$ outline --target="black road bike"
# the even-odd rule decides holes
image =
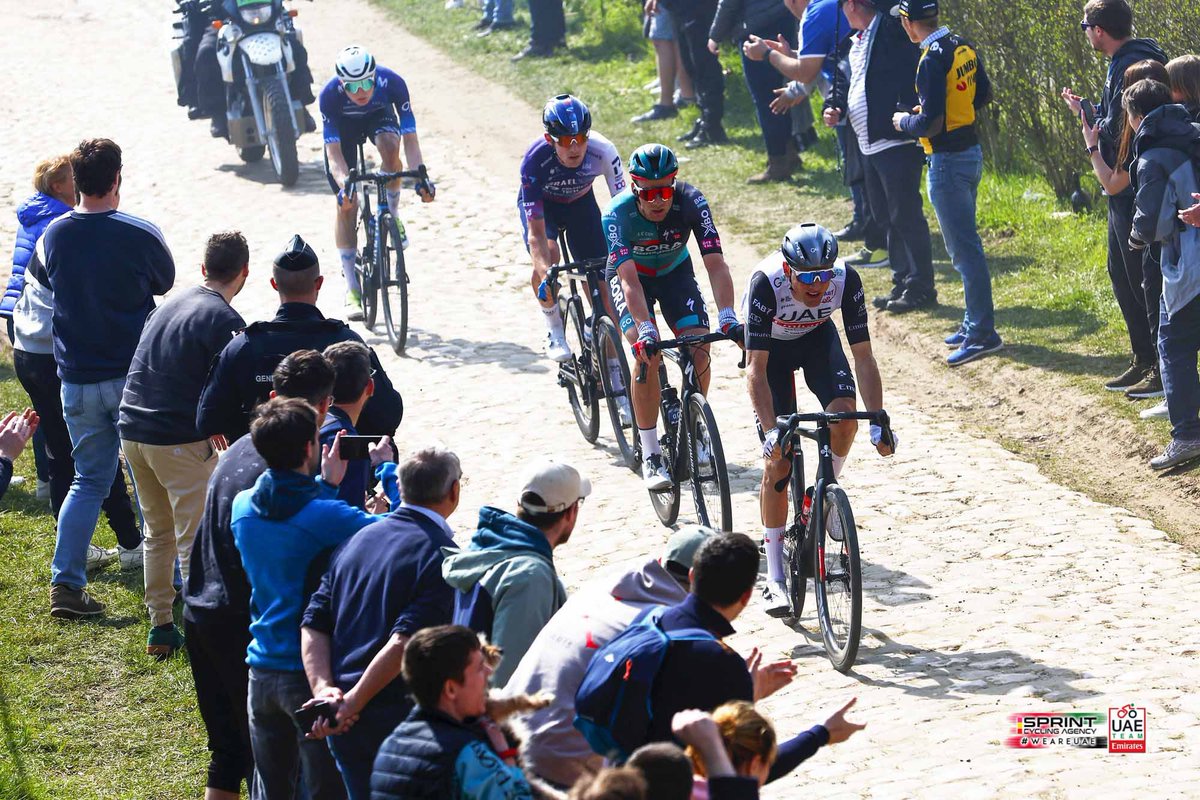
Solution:
[[[415,170],[384,172],[367,170],[363,141],[359,141],[357,149],[357,166],[350,171],[345,190],[346,195],[350,195],[357,184],[375,184],[377,210],[372,214],[370,194],[365,190],[359,200],[359,228],[365,232],[364,242],[356,259],[355,271],[359,281],[365,328],[373,329],[381,305],[389,343],[397,354],[402,354],[406,347],[408,331],[408,278],[402,244],[405,239],[403,224],[388,205],[386,185],[397,179],[427,180],[428,175],[424,164]]]
[[[776,491],[782,491],[790,479],[794,517],[784,536],[785,577],[793,617],[799,619],[803,609],[808,578],[812,578],[819,622],[827,655],[836,670],[846,674],[854,665],[860,641],[862,616],[862,573],[856,526],[848,497],[834,476],[830,438],[830,426],[844,420],[867,420],[883,428],[884,441],[893,441],[887,411],[871,412],[826,412],[795,414],[777,417],[780,450],[791,457],[791,475],[775,484]],[[811,489],[811,506],[806,514],[804,507],[806,494],[801,442],[805,437],[817,443],[818,460],[814,485]],[[815,423],[815,427],[801,427],[801,423]]]
[[[664,463],[673,482],[667,490],[649,492],[653,507],[664,525],[672,526],[678,518],[683,483],[690,484],[698,522],[721,531],[733,531],[730,487],[723,448],[713,411],[700,389],[690,348],[703,344],[730,339],[725,333],[716,332],[700,335],[689,335],[646,345],[648,355],[662,352],[664,357],[659,365],[660,395],[659,428]],[[681,393],[670,384],[666,364],[668,360],[676,362],[682,373]],[[645,382],[646,364],[639,364],[638,383]],[[641,461],[640,440],[635,437],[638,465]]]
[[[546,280],[548,289],[556,293],[568,344],[573,355],[572,359],[559,365],[558,383],[567,389],[569,402],[581,432],[588,442],[595,442],[600,431],[599,404],[601,397],[605,400],[615,440],[624,464],[632,468],[636,467],[636,426],[633,419],[629,382],[630,376],[624,350],[624,341],[612,319],[608,316],[603,299],[607,290],[604,278],[606,259],[601,258],[570,262],[565,240],[560,237],[560,251],[565,262],[548,268]],[[558,291],[558,284],[561,277],[567,278],[568,292]],[[585,292],[590,301],[591,311],[587,312],[584,302]]]

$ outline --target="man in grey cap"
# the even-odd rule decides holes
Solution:
[[[478,527],[465,551],[448,550],[442,569],[446,582],[457,591],[454,622],[474,629],[504,650],[504,659],[494,673],[493,685],[503,686],[541,629],[566,601],[566,591],[554,568],[553,550],[568,541],[575,527],[582,502],[591,493],[591,482],[568,464],[546,460],[534,464],[526,474],[519,498],[519,510],[515,516],[495,507],[485,506],[480,511]]]
[[[681,528],[671,536],[662,554],[635,565],[616,576],[606,576],[578,591],[541,631],[504,687],[504,695],[549,691],[555,696],[553,704],[519,720],[524,747],[522,754],[524,765],[544,780],[561,788],[571,787],[582,774],[599,769],[603,762],[573,725],[575,697],[593,655],[649,607],[675,605],[685,600],[690,587],[689,573],[696,553],[706,540],[715,534],[711,528],[695,525]]]
[[[340,320],[325,318],[315,305],[323,282],[316,252],[298,235],[294,235],[285,250],[274,258],[271,285],[278,293],[281,304],[273,320],[256,322],[229,342],[210,369],[197,411],[197,427],[204,437],[223,435],[230,443],[249,432],[250,414],[257,405],[268,399],[274,368],[288,355],[296,351],[310,349],[321,352],[331,344],[344,341],[362,342],[361,337]],[[394,437],[403,413],[402,401],[372,349],[370,355],[375,391],[362,410],[356,428],[361,435],[386,435]]]

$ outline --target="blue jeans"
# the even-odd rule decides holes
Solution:
[[[64,417],[72,444],[72,454],[75,464],[75,476],[59,514],[56,546],[52,564],[51,582],[79,589],[86,587],[86,556],[103,502],[110,492],[116,474],[120,444],[117,426],[119,406],[125,382],[124,377],[93,384],[74,384],[63,382],[61,392]]]
[[[1169,318],[1164,305],[1160,300],[1158,352],[1173,438],[1188,441],[1200,440],[1200,376],[1197,369],[1197,361],[1200,350],[1200,297],[1196,297]]]
[[[930,154],[927,181],[928,194],[941,228],[944,241],[954,267],[962,275],[965,303],[963,327],[970,342],[980,342],[990,339],[995,335],[994,311],[990,275],[981,240],[977,230],[976,213],[977,192],[982,173],[982,151],[978,145],[963,151]]]
[[[494,24],[508,24],[513,22],[514,0],[487,0],[482,17],[489,20]]]
[[[346,796],[344,784],[326,744],[322,741],[306,739],[292,712],[311,699],[312,694],[304,672],[286,672],[260,669],[251,667],[249,671],[248,700],[249,730],[257,781],[255,797],[271,800],[293,800],[297,795],[301,770],[308,795],[314,800],[343,800]]]
[[[370,800],[371,795],[370,784],[375,758],[383,742],[406,717],[413,707],[413,703],[401,694],[398,698],[374,697],[364,708],[357,723],[345,733],[326,739],[347,789],[349,800]]]

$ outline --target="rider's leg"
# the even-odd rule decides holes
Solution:
[[[355,262],[357,253],[356,244],[356,216],[358,209],[357,203],[346,201],[337,208],[335,230],[335,244],[338,250],[347,290],[358,292],[360,288],[355,270]]]
[[[768,565],[768,579],[772,581],[784,581],[784,572],[782,549],[782,538],[785,530],[788,510],[788,482],[784,483],[782,491],[775,491],[776,484],[788,477],[788,460],[782,457],[765,459],[760,494],[760,508],[764,534],[764,549],[766,553]]]
[[[835,478],[839,477],[848,455],[858,428],[858,420],[844,420],[830,426],[830,441]],[[831,401],[825,408],[826,412],[852,412],[856,410],[854,398],[839,397]]]
[[[642,368],[639,363],[631,364],[633,381],[630,390],[635,420],[641,441],[643,457],[661,453],[661,447],[658,437],[657,426],[661,391],[658,368],[661,361],[661,356],[655,356],[645,368],[645,382],[639,383],[636,378]],[[636,328],[631,324],[623,333],[629,344],[633,345],[637,339]]]
[[[380,154],[382,165],[382,171],[389,172],[399,171],[403,168],[400,153],[401,140],[397,133],[390,131],[376,132],[374,142]],[[387,197],[389,206],[394,212],[398,208],[401,185],[400,179],[387,184]]]
[[[855,400],[856,392],[854,377],[842,348],[840,336],[832,325],[824,324],[810,334],[811,339],[803,367],[806,384],[817,397],[827,412],[852,412],[856,410]],[[830,439],[835,477],[839,478],[858,427],[856,420],[844,420],[830,426]]]

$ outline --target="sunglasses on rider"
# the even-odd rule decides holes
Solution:
[[[834,275],[834,270],[830,269],[824,269],[815,271],[793,272],[792,274],[795,279],[802,284],[809,285],[830,281]]]
[[[638,198],[645,201],[654,201],[660,199],[668,201],[672,199],[675,191],[675,183],[673,179],[671,184],[659,187],[647,187],[639,186],[636,182],[631,184],[631,189],[634,195]]]
[[[581,145],[586,145],[588,140],[588,135],[586,132],[567,136],[555,136],[548,134],[553,142],[559,146],[564,147],[569,147],[576,144]]]
[[[369,91],[373,89],[375,82],[373,78],[366,78],[360,80],[343,82],[343,86],[346,92],[352,94]]]

